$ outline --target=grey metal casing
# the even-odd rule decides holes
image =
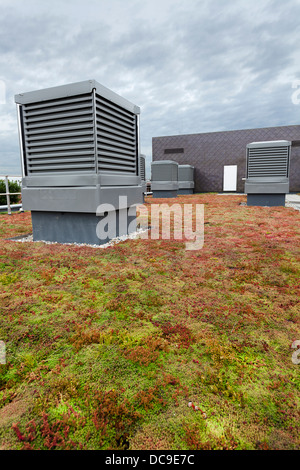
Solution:
[[[179,190],[189,189],[193,189],[194,187],[194,167],[190,165],[179,165],[178,168],[178,180]]]
[[[121,236],[136,230],[136,207],[121,209],[115,212],[109,214],[116,218],[116,229],[114,234],[107,233],[104,238],[99,238],[97,234],[97,227],[98,223],[104,220],[106,216],[97,216],[94,214],[88,213],[58,212],[32,211],[33,237],[34,241],[41,241],[45,240],[50,242],[65,243],[84,243],[96,245],[101,245],[107,243],[115,236]],[[125,225],[120,222],[121,217],[124,221],[124,217],[128,219]]]
[[[247,145],[246,162],[246,170],[245,193],[248,194],[287,194],[289,191],[289,175],[290,155],[291,141],[280,140],[278,141],[254,142]]]
[[[151,167],[151,187],[152,191],[178,191],[178,163],[170,160],[165,160],[163,161],[158,161],[152,162]]]
[[[95,213],[98,206],[104,203],[112,204],[118,209],[118,195],[127,196],[128,206],[142,202],[142,189],[139,168],[139,120],[140,108],[93,80],[79,82],[15,95],[17,105],[19,124],[22,170],[23,174],[22,185],[22,201],[24,210],[60,212]]]

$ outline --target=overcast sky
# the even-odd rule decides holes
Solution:
[[[135,104],[141,108],[141,152],[145,154],[149,163],[152,157],[152,137],[165,135],[184,134],[296,124],[300,124],[300,12],[300,0],[50,0],[0,0],[0,174],[19,175],[21,171],[14,94],[85,80],[94,79]]]

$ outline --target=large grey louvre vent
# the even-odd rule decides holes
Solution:
[[[81,82],[34,91],[16,95],[21,154],[22,174],[22,199],[23,209],[32,211],[33,237],[49,241],[95,243],[100,244],[95,228],[99,220],[96,216],[98,207],[104,204],[112,208],[103,212],[112,211],[126,211],[143,201],[141,179],[139,172],[139,107],[135,105],[93,80]]]
[[[287,141],[270,141],[268,142],[254,142],[247,145],[247,158],[246,173],[245,192],[248,196],[247,200],[249,205],[285,205],[285,196],[289,191],[289,174],[290,154],[291,142]]]
[[[89,93],[72,94],[85,87],[72,88],[70,97],[66,88],[66,96],[47,99],[51,94],[44,94],[43,100],[41,92],[31,92],[16,96],[16,101],[20,106],[20,118],[23,125],[24,140],[23,157],[24,172],[26,176],[37,174],[70,173],[70,174],[99,172],[138,175],[138,122],[139,108],[122,99],[117,101],[112,93],[94,81],[79,83],[86,83],[85,89],[89,89]]]
[[[22,110],[25,143],[24,154],[24,163],[27,175],[43,174],[95,172],[95,151],[93,109],[93,98],[91,93],[72,97],[49,100],[44,102],[24,104]]]
[[[267,147],[249,147],[248,150],[247,173],[248,178],[255,177],[263,177],[265,176],[270,177],[275,176],[288,177],[289,165],[290,146],[286,145]]]

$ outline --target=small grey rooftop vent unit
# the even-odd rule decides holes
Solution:
[[[152,162],[151,167],[151,187],[153,198],[170,198],[177,197],[178,189],[178,163],[170,160],[164,160]]]
[[[291,142],[283,140],[278,141],[260,142],[254,142],[247,145],[246,171],[245,192],[247,195],[247,204],[258,206],[285,206],[285,197],[289,190],[289,170]]]
[[[143,201],[144,199],[144,195],[146,191],[147,186],[146,182],[146,178],[145,161],[146,157],[142,154],[140,154],[140,172],[142,189],[143,197]]]
[[[178,168],[178,186],[179,184],[178,194],[193,194],[194,188],[194,167],[190,165],[179,165]]]
[[[32,211],[33,235],[34,240],[102,244],[111,238],[100,239],[95,230],[100,219],[114,207],[117,221],[132,206],[142,202],[141,178],[139,172],[139,108],[94,80],[85,81],[15,95],[18,117],[21,153],[22,174],[22,197],[23,209]],[[109,205],[102,215],[97,214],[97,207],[105,205]],[[124,233],[124,223],[121,232],[117,229],[116,235]],[[128,224],[132,228],[135,224]]]
[[[141,154],[140,157],[140,171],[141,181],[146,181],[145,163],[145,155]]]

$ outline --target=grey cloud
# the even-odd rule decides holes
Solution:
[[[298,23],[300,4],[292,0],[249,2],[243,0],[227,1],[174,1],[134,0],[105,2],[88,0],[72,2],[73,8],[69,9],[70,2],[53,0],[52,4],[29,0],[24,4],[16,1],[17,8],[8,3],[0,20],[0,78],[7,82],[8,103],[0,108],[0,112],[15,114],[13,95],[25,91],[93,78],[141,107],[141,128],[142,148],[148,151],[148,160],[151,156],[151,141],[153,136],[215,131],[274,125],[285,125],[298,122],[299,108],[291,103],[292,88],[288,77],[300,78],[300,57],[296,60],[300,33]],[[9,138],[0,134],[0,169],[7,164],[5,154],[18,167],[19,156],[16,129]]]

